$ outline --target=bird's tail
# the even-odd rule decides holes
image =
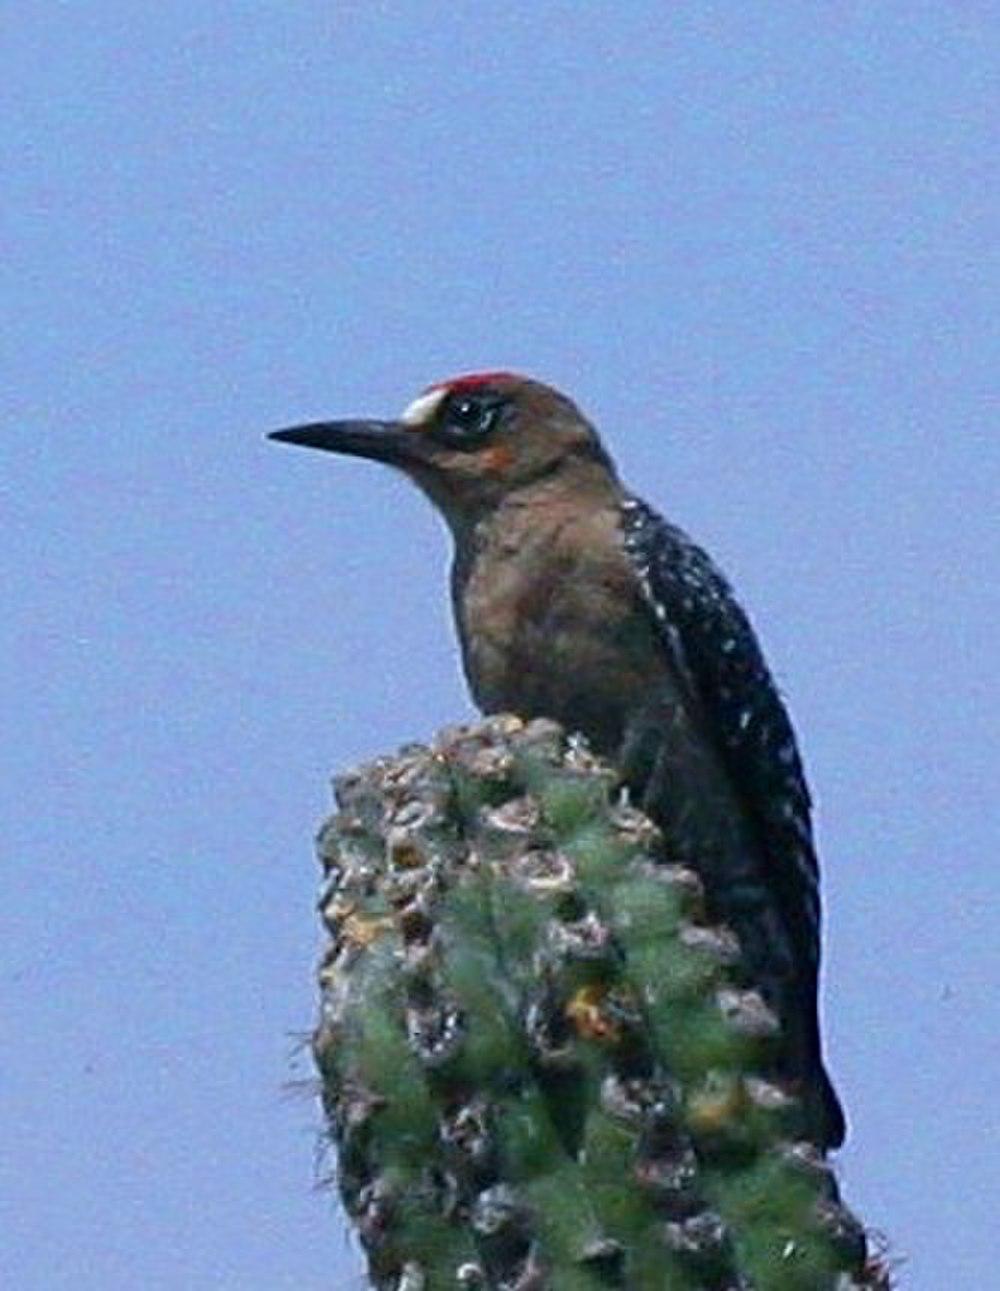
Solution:
[[[824,1151],[834,1150],[843,1144],[846,1134],[846,1119],[841,1103],[823,1061],[818,1017],[814,989],[804,1006],[808,1010],[809,1024],[806,1029],[804,1061],[799,1069],[806,1073],[802,1095],[810,1137]]]
[[[834,1150],[843,1144],[846,1133],[846,1121],[841,1103],[821,1060],[817,1062],[806,1099],[810,1124],[815,1127],[815,1141],[826,1151]]]

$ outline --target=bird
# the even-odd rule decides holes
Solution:
[[[704,549],[625,486],[595,427],[569,397],[541,381],[505,371],[483,371],[433,383],[392,420],[320,421],[271,432],[276,441],[373,460],[397,468],[419,487],[443,516],[453,539],[451,598],[464,671],[473,699],[482,712],[555,719],[616,765],[633,800],[660,826],[674,856],[698,868],[711,911],[739,937],[744,970],[782,1022],[782,1072],[800,1092],[804,1135],[824,1153],[843,1144],[847,1125],[822,1056],[818,1008],[821,930],[819,874],[810,792],[791,719],[747,615],[726,578]]]

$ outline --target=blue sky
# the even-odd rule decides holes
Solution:
[[[841,1166],[848,1199],[892,1240],[905,1288],[986,1287],[994,1276],[999,1147],[995,787],[996,580],[1000,14],[993,4],[630,4],[246,3],[34,3],[13,6],[2,21],[3,381],[0,701],[5,729],[0,843],[7,882],[0,920],[1,1247],[5,1282],[29,1290],[346,1288],[362,1267],[327,1194],[314,1190],[318,1111],[287,1083],[312,1074],[297,1044],[312,1022],[317,931],[311,835],[327,807],[329,774],[467,715],[445,598],[446,538],[423,500],[388,472],[265,444],[266,429],[328,415],[393,414],[427,382],[468,368],[513,367],[562,385],[597,419],[628,481],[711,547],[749,605],[796,718],[817,801],[827,906],[825,1010],[828,1053],[853,1126]]]

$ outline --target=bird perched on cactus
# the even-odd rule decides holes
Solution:
[[[824,1150],[840,1146],[845,1132],[842,1109],[823,1065],[817,1010],[820,951],[820,900],[809,791],[792,726],[750,623],[714,562],[681,529],[663,519],[623,484],[595,429],[570,399],[545,384],[506,372],[484,372],[437,383],[418,396],[396,420],[331,420],[274,432],[275,440],[386,462],[413,479],[444,516],[455,542],[451,592],[465,675],[482,712],[551,718],[584,735],[596,751],[615,762],[636,803],[663,828],[671,854],[700,870],[714,915],[728,922],[741,942],[744,975],[762,992],[782,1023],[781,1074],[797,1088],[806,1112],[802,1131]]]

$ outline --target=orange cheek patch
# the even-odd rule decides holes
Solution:
[[[512,466],[515,456],[509,447],[499,445],[483,450],[481,457],[485,470],[493,474],[503,474]]]

